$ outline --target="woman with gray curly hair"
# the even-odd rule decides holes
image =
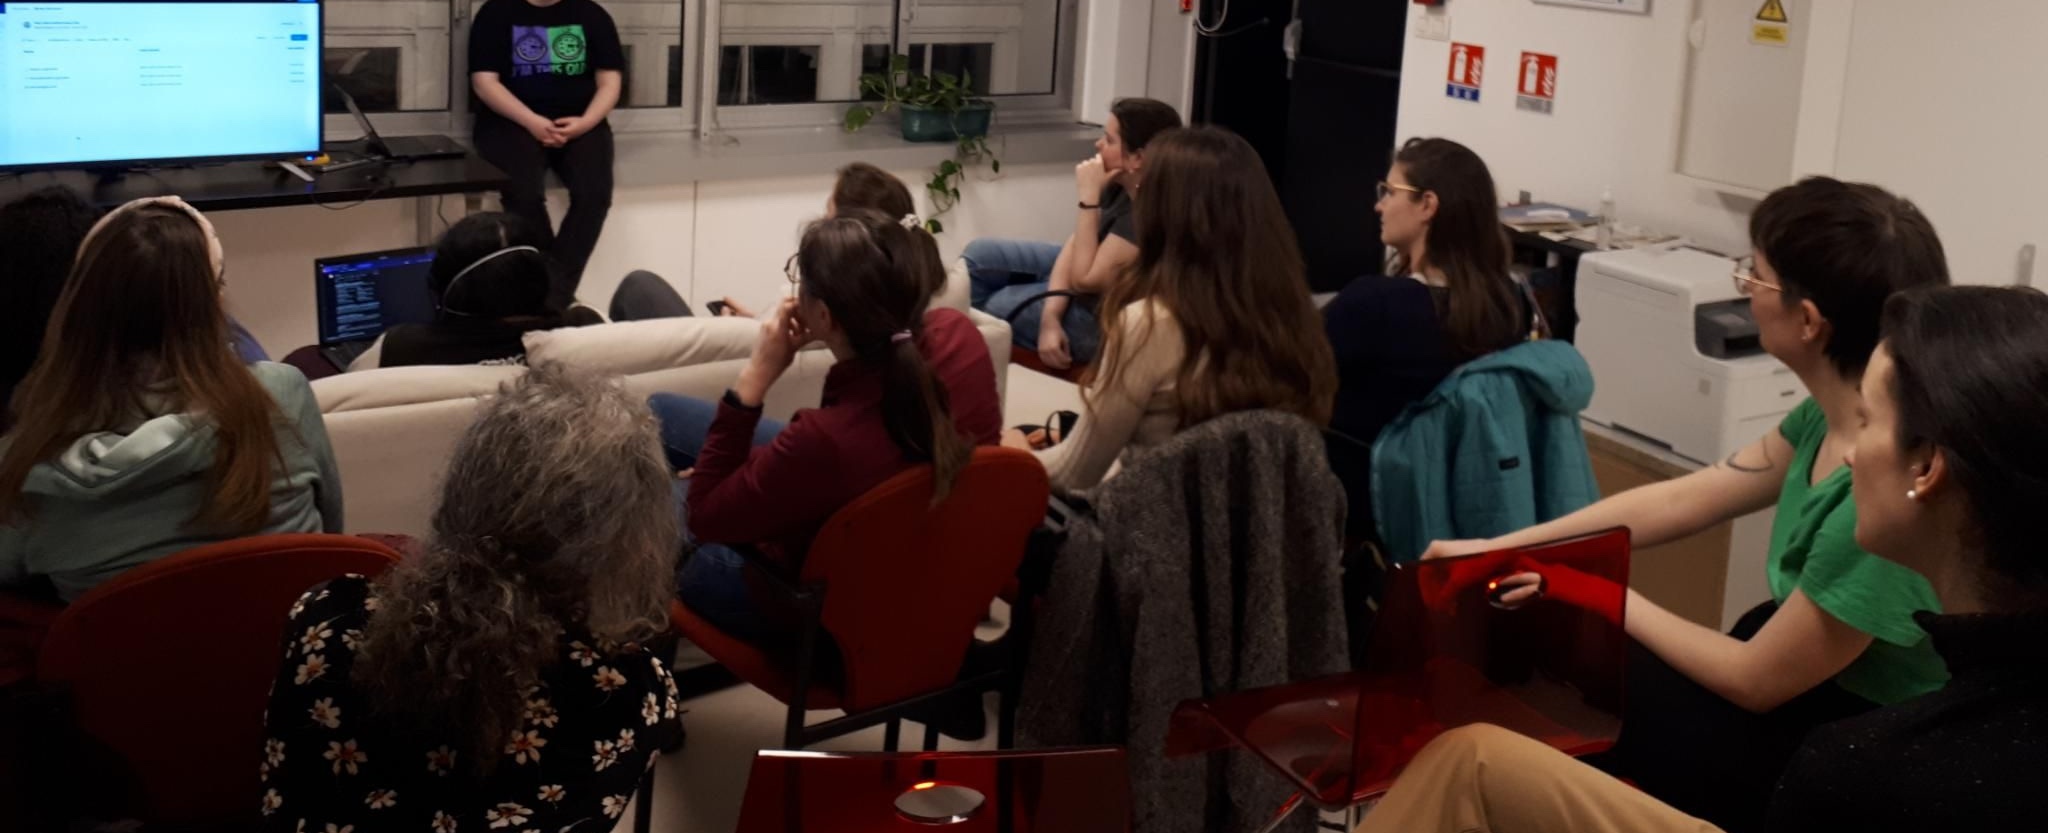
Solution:
[[[429,538],[420,552],[373,582],[356,575],[313,588],[292,608],[283,661],[270,698],[261,801],[264,829],[459,831],[611,829],[655,752],[680,733],[675,686],[664,664],[641,645],[665,629],[679,534],[671,504],[671,479],[649,411],[608,382],[543,365],[489,399],[453,453]]]

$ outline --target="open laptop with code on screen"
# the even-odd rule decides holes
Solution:
[[[433,249],[420,247],[316,259],[313,267],[321,353],[344,370],[385,331],[400,324],[429,322],[435,319],[435,304],[426,282],[433,258]]]

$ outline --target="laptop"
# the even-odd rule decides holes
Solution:
[[[434,250],[420,247],[316,259],[313,266],[321,353],[343,371],[388,329],[402,324],[431,322],[435,317],[435,305],[427,284]]]
[[[458,158],[467,155],[466,149],[450,138],[440,135],[404,136],[386,138],[380,135],[349,93],[338,84],[333,88],[341,97],[346,107],[356,120],[364,134],[363,143],[371,155],[393,160],[423,160],[445,158]]]

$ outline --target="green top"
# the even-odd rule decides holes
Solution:
[[[1856,522],[1849,467],[1841,466],[1819,481],[1810,483],[1820,447],[1827,434],[1826,418],[1816,402],[1809,397],[1783,420],[1778,431],[1795,449],[1777,505],[1767,569],[1772,596],[1781,605],[1796,588],[1833,617],[1875,638],[1870,646],[1834,679],[1843,689],[1883,706],[1939,690],[1949,678],[1944,664],[1913,617],[1918,610],[1940,612],[1939,603],[1926,579],[1908,568],[1865,552],[1853,540]]]

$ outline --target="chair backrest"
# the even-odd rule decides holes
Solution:
[[[815,538],[805,558],[802,579],[825,585],[821,623],[840,648],[844,664],[843,705],[850,711],[868,709],[945,686],[956,677],[974,632],[996,595],[1016,573],[1032,530],[1044,520],[1050,492],[1046,471],[1031,454],[1013,449],[979,447],[944,501],[933,505],[933,469],[924,465],[898,475],[837,512]]]
[[[1482,722],[1500,725],[1577,757],[1610,748],[1620,733],[1628,640],[1623,627],[1630,554],[1629,532],[1622,528],[1533,547],[1401,565],[1391,573],[1369,652],[1357,709],[1350,797],[1381,792],[1422,747],[1445,730]],[[1492,582],[1524,571],[1543,575],[1546,597],[1509,609],[1497,606],[1488,595]]]
[[[267,692],[279,665],[283,631],[291,605],[311,586],[349,573],[374,575],[399,560],[397,553],[373,541],[341,535],[289,534],[247,538],[196,548],[133,569],[86,593],[65,609],[52,626],[39,658],[38,679],[67,688],[79,728],[123,759],[143,786],[151,822],[169,825],[251,822]]]
[[[1490,538],[1561,517],[1596,501],[1600,495],[1578,417],[1592,396],[1592,377],[1583,357],[1569,344],[1548,340],[1523,343],[1471,361],[1456,370],[1423,399],[1409,405],[1373,442],[1370,459],[1370,492],[1379,539],[1389,560],[1401,564],[1418,558],[1432,540]]]

